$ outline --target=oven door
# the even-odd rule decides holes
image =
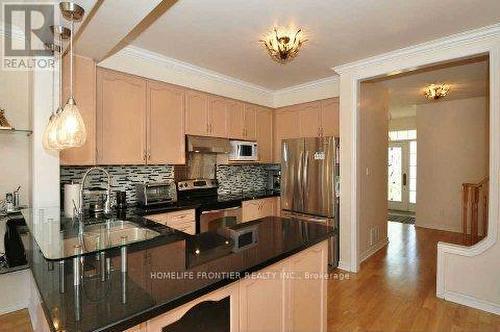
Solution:
[[[242,216],[242,208],[240,206],[229,208],[216,210],[202,211],[200,218],[200,234],[208,231],[216,231],[221,225],[229,227],[237,224],[241,222]]]

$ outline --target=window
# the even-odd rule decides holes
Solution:
[[[389,140],[392,141],[414,140],[418,139],[417,138],[417,130],[400,130],[398,131],[389,131]]]

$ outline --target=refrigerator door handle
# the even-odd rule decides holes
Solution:
[[[303,168],[302,189],[301,187],[303,200],[302,203],[303,209],[305,209],[306,204],[305,200],[307,199],[307,190],[308,180],[307,182],[308,176],[308,165],[309,167],[308,156],[309,152],[305,151],[303,155]]]
[[[302,151],[299,156],[297,172],[297,180],[299,196],[299,201],[300,207],[295,206],[295,210],[296,209],[302,210],[304,206],[303,177],[304,177],[303,170],[304,172],[303,158],[304,152]]]

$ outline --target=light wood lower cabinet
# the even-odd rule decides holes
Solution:
[[[242,204],[242,221],[246,222],[266,217],[275,215],[275,208],[278,197],[270,197],[268,198],[258,199],[254,200],[244,201]]]
[[[300,254],[293,256],[289,261],[288,270],[296,274],[300,278],[292,278],[288,281],[290,282],[287,303],[288,318],[287,320],[290,324],[288,331],[326,331],[327,313],[327,278],[315,278],[315,276],[325,276],[328,272],[327,262],[328,256],[328,245],[326,241],[309,249]]]
[[[183,232],[192,235],[196,234],[196,221],[195,212],[194,208],[189,210],[184,210],[166,213],[164,213],[147,216],[146,219],[165,225],[169,227]]]
[[[157,332],[168,331],[168,327],[186,317],[201,304],[211,301],[219,301],[229,298],[229,314],[226,318],[229,322],[231,332],[260,332],[264,331],[281,332],[287,331],[300,332],[325,332],[327,320],[327,262],[328,242],[324,241],[316,245],[255,273],[253,278],[244,278],[237,282],[208,294],[148,321],[128,331]]]
[[[259,272],[265,273],[269,273],[269,279],[245,279],[241,281],[239,286],[240,292],[240,312],[239,316],[240,320],[240,331],[251,332],[273,331],[274,332],[286,331],[285,327],[287,326],[286,287],[287,280],[283,277],[287,271],[287,264],[286,262],[273,265]]]

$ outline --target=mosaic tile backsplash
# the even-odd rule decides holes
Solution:
[[[135,184],[147,182],[161,182],[167,180],[174,180],[173,166],[163,165],[142,165],[132,166],[129,165],[125,166],[102,166],[110,173],[112,180],[112,191],[117,190],[127,191],[127,202],[134,203],[137,201],[135,193]],[[63,192],[64,184],[73,182],[80,183],[85,173],[90,167],[61,167],[60,173],[61,191],[63,198]],[[92,172],[87,179],[87,186],[102,186],[106,181],[104,174],[97,172]],[[112,202],[115,202],[113,197]]]
[[[219,182],[219,194],[236,193],[244,191],[257,191],[267,189],[269,170],[275,169],[279,169],[279,165],[218,165],[216,171],[216,176]],[[152,182],[158,182],[174,179],[174,167],[167,165],[138,165],[132,166],[129,165],[125,166],[102,166],[111,174],[112,180],[112,190],[123,190],[127,192],[127,201],[132,204],[136,202],[135,187],[135,183]],[[63,166],[60,173],[62,198],[64,184],[73,182],[80,183],[84,174],[89,168],[83,166],[73,167]],[[89,174],[87,185],[92,186],[99,186],[106,182],[102,173],[96,173]]]

